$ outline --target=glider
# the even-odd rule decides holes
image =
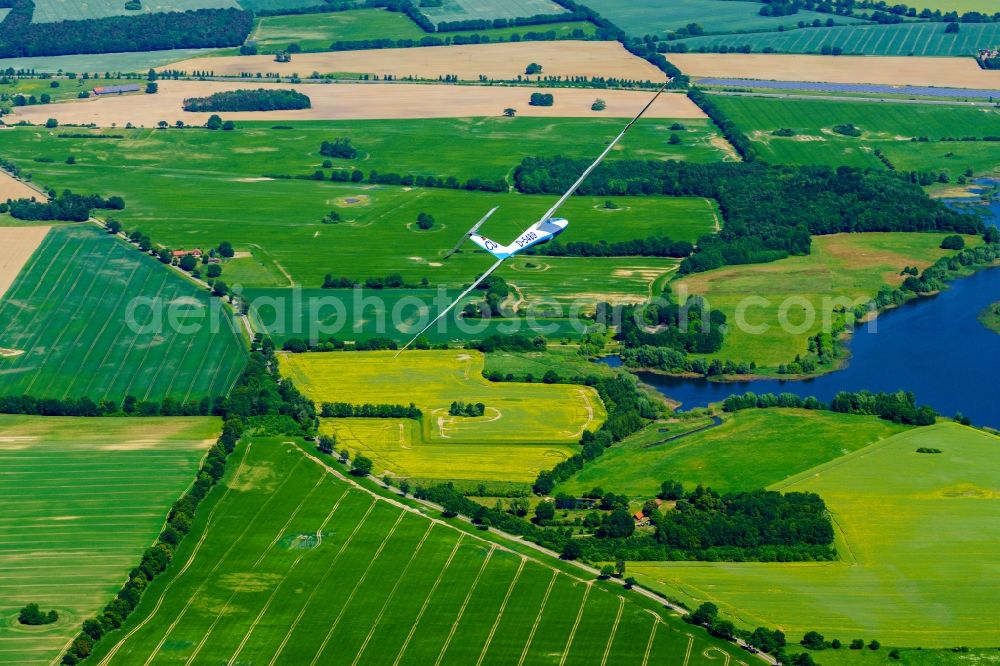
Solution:
[[[604,159],[627,132],[646,112],[663,92],[669,83],[669,79],[610,144],[546,213],[508,245],[503,245],[477,233],[480,228],[499,207],[493,208],[466,233],[455,247],[444,256],[445,260],[453,255],[468,239],[494,256],[497,260],[486,272],[481,275],[449,305],[443,310],[396,353],[396,358],[422,335],[457,305],[509,258],[529,248],[549,242],[564,231],[569,223],[566,219],[552,217],[575,192]]]

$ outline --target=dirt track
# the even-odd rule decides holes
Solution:
[[[20,227],[0,227],[0,298],[7,291],[25,264],[40,244],[49,230],[48,226],[24,226]]]
[[[547,89],[556,97],[553,107],[531,107],[527,103],[534,88],[407,84],[280,84],[180,81],[161,81],[156,95],[136,94],[15,108],[14,119],[8,118],[9,123],[24,120],[41,125],[49,118],[55,118],[62,124],[95,124],[102,127],[123,126],[130,122],[136,126],[155,127],[160,120],[173,125],[176,120],[195,125],[203,124],[211,114],[182,111],[182,99],[195,96],[204,96],[218,91],[275,86],[299,90],[310,97],[313,107],[307,110],[227,113],[219,114],[226,120],[275,120],[376,119],[500,116],[506,107],[516,108],[518,115],[556,117],[628,117],[634,115],[650,98],[651,92],[574,89]],[[703,113],[682,94],[667,94],[662,96],[647,114],[653,118],[703,118]],[[591,104],[598,96],[606,101],[607,109],[602,112],[590,111]]]
[[[670,54],[668,58],[686,74],[696,76],[747,78],[767,80],[952,87],[967,88],[1000,88],[1000,70],[987,71],[980,68],[972,58],[827,56],[760,54]]]
[[[38,200],[47,198],[32,187],[13,177],[3,170],[0,170],[0,201],[7,201],[8,199],[29,198],[34,198]]]
[[[481,74],[496,80],[512,80],[525,73],[525,67],[532,62],[541,64],[545,76],[596,76],[658,81],[663,80],[664,74],[650,63],[629,53],[617,42],[563,40],[548,42],[514,42],[490,44],[294,54],[290,63],[277,63],[271,55],[214,57],[191,59],[164,66],[159,69],[212,72],[216,76],[238,76],[242,73],[275,73],[285,76],[296,73],[304,77],[312,73],[351,73],[405,76],[436,79],[440,76],[455,75],[464,80],[478,81]]]

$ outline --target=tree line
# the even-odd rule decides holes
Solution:
[[[547,244],[529,249],[525,254],[533,254],[549,256],[594,257],[610,257],[639,256],[685,258],[694,251],[694,247],[690,242],[673,240],[665,236],[651,236],[644,239],[636,239],[613,242],[602,241],[598,242],[574,241],[564,245],[557,239]]]
[[[680,272],[684,274],[714,269],[726,265],[764,262],[810,253],[811,235],[869,231],[945,231],[981,235],[985,226],[979,218],[951,210],[942,203],[932,199],[906,174],[843,167],[801,166],[772,166],[761,162],[696,164],[673,161],[641,161],[617,160],[600,165],[577,192],[584,196],[654,195],[699,196],[716,199],[725,222],[721,232],[700,237],[696,252],[682,262]],[[563,193],[588,165],[587,161],[561,157],[547,158],[527,157],[514,171],[515,186],[521,193]]]
[[[345,277],[335,277],[328,273],[324,278],[322,289],[347,289],[364,287],[370,289],[415,289],[429,286],[429,280],[425,277],[418,283],[407,283],[400,273],[393,273],[383,277],[375,277],[367,278],[363,281]]]
[[[308,96],[294,90],[261,88],[256,90],[245,89],[217,92],[205,97],[195,97],[182,100],[184,111],[201,112],[230,112],[253,111],[290,110],[308,109],[312,105]]]
[[[318,424],[312,403],[298,392],[292,383],[277,374],[277,361],[271,352],[252,353],[244,371],[224,405],[222,434],[207,454],[191,486],[183,496],[172,505],[165,527],[154,545],[144,551],[137,566],[131,569],[125,583],[111,602],[97,615],[84,621],[81,633],[74,639],[62,658],[62,663],[71,666],[87,659],[103,636],[121,627],[138,605],[144,592],[155,578],[167,570],[177,549],[192,527],[197,509],[203,500],[224,475],[227,458],[234,451],[241,436],[248,433],[295,436],[314,436]]]
[[[113,16],[104,18],[37,23],[32,22],[34,7],[32,0],[15,0],[14,6],[0,24],[0,57],[23,57],[194,48],[217,48],[241,45],[252,29],[253,16],[251,12],[235,8],[190,10],[182,12],[161,12],[126,16]]]
[[[85,221],[89,219],[93,209],[121,210],[125,208],[124,200],[119,196],[104,198],[99,195],[79,195],[65,189],[61,194],[55,196],[46,202],[25,198],[11,200],[0,205],[0,212],[8,212],[16,219],[28,221],[58,220],[63,221]]]
[[[423,415],[421,410],[412,403],[408,405],[390,404],[354,404],[343,402],[324,402],[321,406],[320,416],[327,418],[400,418],[420,420]]]
[[[573,12],[553,14],[540,14],[527,17],[488,19],[473,19],[439,22],[436,27],[436,32],[448,32],[497,29],[567,22],[576,22],[588,20],[586,12],[578,10]]]
[[[857,392],[841,391],[827,404],[814,397],[801,397],[791,393],[782,393],[777,395],[770,393],[758,395],[752,392],[727,397],[723,403],[723,411],[733,412],[749,409],[782,408],[797,408],[813,410],[827,410],[846,414],[873,415],[893,422],[920,426],[933,425],[936,421],[937,412],[928,406],[918,406],[912,392],[899,391],[894,393],[862,391]]]

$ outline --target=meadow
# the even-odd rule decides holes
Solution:
[[[637,500],[656,497],[664,480],[680,481],[689,491],[699,484],[723,493],[754,490],[766,487],[908,429],[873,417],[794,409],[745,410],[725,416],[722,425],[663,443],[665,439],[708,424],[708,419],[654,424],[616,445],[557,488],[557,492],[564,492],[578,496],[596,486]]]
[[[130,394],[141,400],[160,400],[169,396],[181,402],[226,394],[241,371],[246,359],[243,339],[233,319],[220,302],[154,260],[89,225],[54,226],[0,302],[0,346],[25,353],[0,360],[4,380],[0,387],[2,395],[29,395],[48,398],[81,398],[119,402]]]
[[[347,41],[381,39],[406,39],[419,40],[428,35],[404,14],[377,9],[364,9],[322,14],[290,15],[258,18],[255,28],[247,40],[256,44],[263,53],[273,53],[284,49],[291,43],[296,43],[305,51],[326,51],[334,41]],[[577,28],[587,35],[595,35],[596,27],[589,22],[581,21],[497,29],[442,33],[438,36],[443,39],[472,34],[487,36],[493,41],[507,39],[513,34],[522,34],[529,31],[556,32],[557,36],[570,37]]]
[[[767,17],[759,15],[760,3],[734,0],[673,0],[666,5],[658,0],[641,0],[625,3],[614,0],[591,0],[587,5],[615,23],[619,27],[633,36],[652,34],[662,36],[675,31],[691,23],[697,23],[708,33],[735,33],[777,30],[779,26],[792,27],[800,20],[811,22],[817,18],[824,22],[831,17],[839,24],[864,22],[858,19],[802,10],[792,16],[776,17]]]
[[[565,377],[578,376],[611,376],[617,372],[608,365],[592,362],[588,356],[579,354],[579,349],[576,345],[557,346],[550,343],[545,352],[509,352],[497,351],[486,354],[484,372],[500,372],[505,375],[509,373],[521,379],[530,373],[533,377],[542,377],[550,368]]]
[[[444,0],[441,7],[422,7],[421,12],[435,23],[481,19],[489,20],[503,18],[509,19],[532,16],[542,14],[557,14],[565,12],[564,8],[550,0]]]
[[[57,660],[64,645],[79,633],[80,624],[106,604],[121,585],[124,576],[159,533],[169,507],[188,486],[206,449],[220,433],[220,420],[213,418],[56,418],[0,415],[0,522],[0,568],[3,592],[0,596],[0,664],[42,664]],[[60,617],[55,624],[36,627],[21,626],[15,621],[18,610],[27,603],[38,603],[44,610],[55,609]]]
[[[811,255],[791,257],[771,263],[729,267],[685,277],[673,283],[674,294],[702,295],[711,306],[727,314],[729,326],[722,348],[713,357],[735,361],[755,361],[761,369],[772,369],[783,363],[790,363],[797,354],[807,354],[809,338],[822,330],[825,318],[836,321],[838,300],[851,306],[866,302],[885,284],[899,286],[904,278],[898,274],[907,266],[926,267],[949,252],[939,248],[944,233],[857,233],[813,237]],[[735,308],[749,295],[758,295],[767,301],[751,302],[744,312],[745,327],[738,324]],[[966,243],[974,246],[980,239],[966,236]],[[782,311],[782,304],[789,298],[795,298]],[[780,326],[782,312],[789,326]]]
[[[285,49],[291,43],[297,43],[304,51],[318,51],[327,50],[332,42],[378,39],[420,39],[427,34],[403,13],[376,9],[363,9],[316,14],[290,15],[258,18],[248,41],[256,44],[265,53],[271,53]]]
[[[289,287],[289,280],[306,288],[319,287],[327,273],[359,279],[398,272],[413,283],[426,276],[433,284],[461,285],[490,263],[484,253],[466,250],[441,266],[440,256],[492,207],[501,206],[483,231],[505,242],[550,207],[553,197],[283,179],[267,179],[269,175],[307,175],[322,169],[321,141],[349,135],[360,153],[357,160],[336,160],[335,168],[461,178],[504,179],[526,154],[586,156],[597,154],[603,141],[620,129],[620,120],[494,119],[296,123],[289,131],[256,125],[221,134],[204,130],[114,130],[128,137],[122,140],[56,139],[31,127],[2,133],[0,144],[7,158],[31,171],[34,182],[49,187],[124,196],[127,208],[114,214],[129,230],[137,228],[172,248],[211,247],[226,239],[253,256],[236,259],[225,267],[230,284],[266,287]],[[566,241],[641,238],[656,233],[690,241],[714,229],[718,218],[714,207],[703,199],[654,197],[619,200],[615,211],[604,207],[605,198],[574,197],[561,212],[573,223]],[[718,136],[701,121],[685,121],[684,144],[670,147],[666,122],[651,120],[640,123],[615,157],[711,159],[721,154],[708,143]],[[421,211],[435,216],[434,228],[421,232],[413,224]],[[321,223],[331,209],[341,213],[341,224]],[[76,165],[64,164],[69,153],[76,157]],[[660,265],[643,259],[629,265]],[[372,231],[379,231],[379,243],[371,243]]]
[[[155,580],[124,627],[100,643],[92,659],[96,664],[141,663],[148,659],[257,663],[499,664],[670,663],[700,666],[741,658],[735,647],[687,627],[644,598],[586,578],[542,555],[450,522],[429,519],[421,511],[340,479],[291,442],[260,439],[239,446],[228,468],[228,478],[201,507],[191,535],[184,541],[167,573]]]
[[[677,594],[690,601],[711,599],[721,612],[749,628],[761,624],[781,627],[791,638],[816,629],[830,639],[876,638],[885,645],[936,647],[997,645],[1000,635],[991,610],[998,593],[998,566],[992,554],[1000,529],[997,480],[1000,438],[951,423],[910,430],[808,471],[773,488],[785,491],[813,491],[825,499],[838,531],[839,562],[785,564],[739,563],[630,564],[630,570],[642,581]],[[942,449],[940,454],[916,453],[922,447]],[[816,659],[828,663],[821,653]]]
[[[819,53],[823,46],[840,47],[844,54],[892,56],[971,56],[984,44],[996,44],[1000,39],[1000,23],[962,24],[959,33],[945,33],[946,24],[939,22],[915,22],[890,25],[859,25],[795,29],[778,32],[700,36],[683,40],[689,51],[724,46],[735,48],[749,45],[756,54],[768,47],[779,53]],[[802,12],[791,17],[783,17],[789,26],[797,24]]]
[[[715,95],[712,100],[758,145],[764,159],[774,163],[886,168],[873,152],[878,148],[900,170],[948,171],[954,180],[970,168],[977,174],[989,174],[998,168],[995,154],[998,148],[990,142],[940,142],[944,137],[996,136],[1000,128],[1000,109],[960,106],[905,104]],[[859,137],[842,136],[833,130],[836,125],[852,123],[864,133]],[[793,129],[797,135],[790,137],[773,136],[772,132],[781,128]],[[928,142],[914,142],[910,140],[925,136]]]
[[[520,383],[492,383],[483,378],[483,354],[470,350],[409,350],[396,360],[395,352],[336,352],[280,355],[280,367],[283,375],[292,379],[303,393],[317,403],[327,402],[414,404],[423,411],[422,425],[424,439],[438,443],[469,444],[487,443],[516,445],[531,443],[576,444],[585,430],[597,430],[607,414],[595,390],[588,387],[562,384]],[[447,414],[453,400],[486,404],[485,417],[452,417]],[[537,408],[540,403],[547,406],[544,411]]]
[[[32,16],[32,23],[42,23],[64,21],[76,21],[134,14],[168,12],[182,12],[190,10],[239,7],[235,0],[144,0],[140,11],[126,10],[123,3],[116,0],[34,0],[34,12]]]

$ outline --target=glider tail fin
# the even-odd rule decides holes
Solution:
[[[512,253],[509,247],[500,244],[479,234],[473,234],[469,237],[475,244],[489,252],[498,259],[503,260],[509,258]]]

